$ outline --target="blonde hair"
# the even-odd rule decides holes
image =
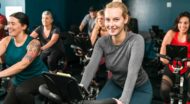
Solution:
[[[112,2],[122,2],[122,0],[112,0]]]
[[[97,14],[103,16],[104,16],[104,10],[102,9],[98,11]]]
[[[125,19],[127,15],[128,18],[128,9],[126,5],[124,3],[120,2],[111,2],[107,4],[105,8],[105,9],[110,8],[121,8],[122,12],[123,12],[122,15]]]

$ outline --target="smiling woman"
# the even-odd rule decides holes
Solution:
[[[98,38],[99,37],[108,35],[107,29],[106,29],[105,25],[104,21],[105,23],[104,16],[104,12],[105,11],[101,10],[97,12],[96,22],[94,27],[90,38],[91,38],[91,42],[93,46],[94,45]]]
[[[174,24],[173,28],[168,31],[165,36],[162,43],[160,51],[160,54],[166,55],[166,47],[168,44],[173,45],[182,46],[186,46],[188,49],[188,58],[190,58],[190,33],[189,35],[190,27],[190,13],[188,12],[183,12],[179,14],[179,15],[176,19],[174,23]],[[170,103],[170,94],[169,94],[173,85],[175,85],[172,83],[175,83],[173,70],[174,72],[174,70],[169,63],[169,60],[162,58],[160,59],[164,65],[165,63],[166,65],[163,75],[161,85],[161,95],[165,103]],[[187,85],[190,85],[190,69],[189,71],[190,66],[190,62],[189,61],[184,65],[186,65],[181,71],[180,69],[180,74],[184,76],[187,82]],[[190,104],[190,86],[188,86],[187,89],[188,90],[187,95],[187,103],[185,104]]]
[[[104,10],[105,18],[105,26],[108,32],[109,36],[104,36],[97,40],[89,64],[85,68],[84,74],[82,78],[81,84],[87,89],[91,81],[97,70],[100,61],[102,56],[104,56],[106,65],[108,70],[112,72],[112,78],[109,79],[97,97],[97,100],[109,98],[114,98],[117,102],[117,104],[151,104],[152,96],[152,87],[149,80],[148,76],[142,67],[142,62],[144,54],[144,40],[142,36],[131,32],[127,32],[125,29],[126,24],[127,25],[129,17],[128,16],[128,10],[124,3],[118,2],[112,2],[108,4]]]
[[[25,31],[26,31],[29,24],[28,18],[27,15],[21,12],[18,12],[11,15],[10,15],[8,23],[8,28],[9,36],[6,37],[2,39],[0,46],[0,56],[4,56],[5,60],[5,64],[9,67],[0,72],[0,78],[11,76],[11,86],[7,95],[5,99],[4,100],[3,104],[34,104],[34,94],[37,94],[39,85],[43,84],[44,82],[41,76],[42,72],[47,71],[47,68],[38,55],[40,51],[40,42],[36,39],[34,39],[26,34]]]
[[[60,29],[56,26],[53,23],[53,16],[51,12],[49,11],[44,11],[42,14],[42,19],[41,17],[42,25],[37,27],[31,34],[30,36],[32,36],[34,38],[39,38],[40,42],[42,43],[42,47],[40,48],[42,52],[40,57],[48,67],[50,71],[57,71],[58,69],[58,60],[62,57],[63,57],[64,50],[63,49],[63,43],[60,37],[61,33]],[[66,67],[66,64],[63,66]]]

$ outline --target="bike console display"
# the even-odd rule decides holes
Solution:
[[[167,56],[168,56],[172,59],[170,60],[181,59],[187,58],[187,52],[188,54],[187,50],[188,51],[186,46],[181,46],[171,45],[167,45],[166,48],[166,52]]]
[[[45,79],[48,89],[52,92],[56,94],[61,97],[64,102],[64,100],[67,101],[71,101],[75,102],[79,101],[83,99],[82,94],[78,86],[77,80],[74,77],[66,75],[62,75],[58,74],[60,75],[49,73],[43,73],[43,75]]]

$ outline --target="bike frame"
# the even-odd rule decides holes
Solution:
[[[174,72],[173,72],[175,75],[175,82],[173,87],[174,91],[170,93],[170,104],[174,104],[174,103],[177,99],[178,103],[179,104],[183,104],[184,100],[183,102],[183,98],[184,94],[183,96],[184,87],[183,89],[184,83],[184,78],[181,74],[180,76],[180,70],[184,68],[182,67],[184,66],[177,64],[174,68],[174,65],[172,65],[172,67],[174,70]],[[178,61],[176,62],[178,63]]]

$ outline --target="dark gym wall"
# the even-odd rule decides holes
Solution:
[[[106,3],[110,1],[111,0],[26,0],[26,13],[29,15],[30,19],[31,31],[35,27],[41,24],[41,13],[45,10],[50,10],[53,12],[54,16],[54,20],[57,25],[61,26],[62,30],[63,31],[68,30],[70,26],[70,25],[74,24],[79,25],[83,18],[88,12],[88,10],[89,6],[93,5],[97,7],[98,8],[102,8]]]
[[[6,0],[0,0],[0,13],[5,14],[5,6],[21,6],[23,7],[23,11],[29,16],[30,20],[30,26],[29,30],[31,31],[37,26],[41,24],[41,13],[45,10],[51,10],[54,15],[54,20],[56,24],[56,25],[60,26],[63,31],[68,30],[69,26],[73,24],[79,25],[83,18],[88,12],[88,8],[92,5],[100,9],[104,7],[106,3],[110,2],[112,0],[10,0],[12,1]]]
[[[106,3],[112,1],[110,0],[10,0],[12,1],[6,0],[0,0],[1,6],[0,11],[3,15],[5,12],[5,6],[9,5],[13,6],[23,6],[23,7],[30,18],[30,27],[31,31],[35,26],[41,24],[41,15],[42,11],[46,10],[50,10],[53,12],[55,19],[56,24],[60,25],[63,30],[69,29],[67,28],[72,24],[74,24],[79,25],[83,17],[88,13],[88,9],[90,5],[95,5],[100,8],[104,7]],[[179,13],[183,11],[190,11],[190,6],[189,8],[190,1],[188,0],[124,0],[124,1],[127,5],[128,6],[132,16],[138,19],[139,30],[142,31],[148,31],[151,27],[152,25],[156,25],[161,26],[159,27],[165,31],[167,31],[172,25],[174,20]],[[172,3],[172,7],[171,8],[167,8],[166,6],[166,2],[170,2]]]
[[[189,7],[190,1],[188,0],[127,0],[127,4],[128,6],[132,16],[138,19],[139,29],[141,31],[148,31],[151,27],[153,25],[158,25],[162,30],[163,28],[165,32],[166,31],[173,25],[173,22],[178,14],[183,11],[189,11],[190,13],[190,5]],[[171,2],[172,3],[172,7],[171,8],[167,8],[166,5],[167,2]]]
[[[41,15],[44,10],[48,10],[52,12],[54,18],[54,22],[57,23],[55,24],[61,26],[61,28],[64,28],[62,24],[65,24],[66,19],[65,14],[66,9],[64,8],[66,4],[65,5],[65,0],[26,0],[26,12],[30,19],[30,30],[32,31],[36,26],[41,25]]]

